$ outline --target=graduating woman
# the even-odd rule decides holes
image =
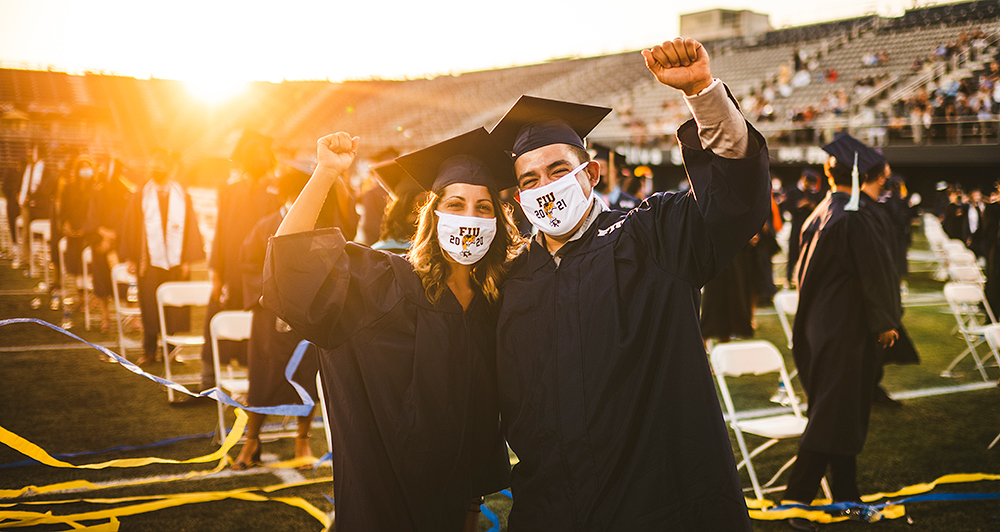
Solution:
[[[337,530],[457,531],[477,524],[480,497],[507,486],[510,465],[500,429],[495,367],[495,310],[505,263],[521,242],[497,192],[514,184],[510,158],[491,144],[487,132],[481,128],[396,159],[420,185],[432,191],[420,214],[413,248],[405,257],[346,242],[338,228],[313,231],[317,215],[330,188],[353,161],[359,141],[342,132],[319,139],[317,168],[271,240],[265,265],[263,305],[321,348],[320,365],[333,436]]]

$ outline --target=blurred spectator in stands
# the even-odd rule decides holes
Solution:
[[[133,185],[124,180],[124,164],[110,156],[105,164],[100,165],[89,209],[87,225],[85,231],[89,236],[88,242],[92,250],[92,267],[93,291],[101,312],[101,330],[106,333],[110,327],[110,318],[108,300],[113,294],[111,283],[110,269],[120,261],[116,252],[125,210],[134,189]]]
[[[885,127],[886,118],[884,112],[876,108],[876,102],[873,100],[869,100],[862,109],[861,116],[861,124],[865,129],[865,134],[868,146],[880,147],[885,145],[887,131]]]
[[[794,269],[799,257],[800,241],[800,233],[805,221],[823,198],[820,192],[819,174],[808,168],[803,170],[796,185],[787,191],[784,199],[779,206],[781,211],[790,215],[791,228],[788,245],[788,258],[786,270],[786,279],[790,287],[794,278]]]
[[[173,179],[179,165],[179,157],[161,149],[153,154],[150,166],[151,179],[130,199],[126,210],[118,252],[121,259],[127,263],[129,270],[137,275],[139,303],[143,328],[143,355],[135,362],[141,366],[149,365],[160,356],[157,350],[157,337],[160,330],[156,291],[163,282],[189,280],[190,264],[205,258],[204,245],[190,197],[180,184]],[[171,308],[165,310],[166,328],[168,335],[190,329],[190,309]]]
[[[63,236],[68,240],[63,265],[68,277],[60,280],[66,294],[76,294],[79,284],[76,279],[82,275],[82,252],[85,245],[85,227],[94,189],[95,169],[93,162],[87,156],[80,156],[74,161],[61,186],[56,217]]]
[[[43,142],[34,146],[29,159],[25,166],[18,195],[18,202],[24,222],[24,226],[26,233],[32,221],[38,219],[50,219],[58,186],[58,173],[54,165],[47,163],[47,147]],[[30,238],[25,238],[22,242],[21,257],[27,260],[30,256]]]
[[[838,78],[838,71],[834,68],[828,68],[825,74],[825,80],[829,83],[833,83],[837,82]]]
[[[596,153],[593,158],[600,166],[600,181],[594,189],[599,198],[611,209],[628,211],[638,206],[640,202],[639,199],[623,191],[619,185],[619,169],[623,162],[623,157],[615,152],[611,148],[594,143],[592,147]]]
[[[216,386],[214,371],[210,323],[215,314],[224,310],[243,310],[243,271],[240,261],[240,253],[243,243],[257,222],[278,209],[282,205],[274,184],[273,172],[277,162],[272,150],[272,138],[248,130],[243,133],[232,155],[232,159],[240,171],[218,190],[218,212],[216,230],[211,249],[208,266],[212,285],[212,291],[204,321],[204,344],[201,355],[201,390]],[[225,366],[233,356],[245,365],[246,359],[246,342],[226,342],[220,346],[220,363]]]
[[[976,188],[969,193],[969,202],[964,206],[966,223],[964,234],[964,240],[968,248],[975,253],[977,257],[985,257],[986,247],[983,228],[986,205],[982,200],[982,195],[980,189]]]
[[[370,172],[369,176],[363,183],[359,194],[362,213],[357,242],[370,246],[379,239],[382,218],[389,200],[389,196],[381,186],[376,181],[374,173]],[[370,167],[393,159],[399,156],[398,151],[391,147],[376,154],[370,162]]]

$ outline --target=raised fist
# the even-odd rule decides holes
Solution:
[[[691,96],[696,94],[711,84],[713,80],[710,70],[708,53],[700,42],[693,39],[676,38],[641,52],[645,60],[646,65],[660,83],[684,91],[686,95]]]
[[[339,176],[350,167],[356,155],[360,139],[343,132],[339,132],[321,137],[317,142],[317,172],[321,169]]]

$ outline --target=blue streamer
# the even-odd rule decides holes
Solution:
[[[917,502],[958,501],[987,500],[1000,500],[1000,493],[939,493],[937,494],[924,494],[872,505],[853,502],[844,502],[815,506],[796,504],[783,505],[770,508],[764,511],[779,511],[798,508],[813,511],[820,511],[837,515],[841,515],[851,510],[859,510],[861,515],[874,513],[893,505],[900,505]]]
[[[293,386],[303,403],[302,405],[283,405],[268,407],[248,407],[237,402],[216,387],[197,393],[191,392],[184,386],[146,372],[122,356],[111,351],[107,348],[87,341],[72,333],[62,328],[39,319],[31,318],[13,318],[0,321],[0,327],[18,323],[34,323],[46,326],[71,338],[90,346],[115,360],[123,367],[136,374],[181,393],[194,397],[206,397],[236,408],[267,415],[296,416],[308,416],[314,407],[315,403],[305,390],[297,383],[292,378],[310,342],[304,340],[299,343],[287,365],[284,372],[286,380]]]
[[[508,497],[509,498],[513,499],[512,493],[511,493],[510,489],[503,489],[505,490],[501,490],[499,493]]]

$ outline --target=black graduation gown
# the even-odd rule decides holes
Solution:
[[[181,266],[166,270],[150,265],[142,203],[142,187],[130,199],[126,208],[121,237],[119,243],[119,255],[122,261],[133,261],[138,267],[137,285],[144,333],[144,348],[147,353],[155,352],[156,337],[159,332],[159,323],[155,291],[162,282],[188,280],[182,275]],[[205,259],[204,244],[191,198],[185,190],[185,220],[184,235],[181,256],[181,263],[192,263]],[[166,327],[168,334],[190,330],[190,308],[165,308]]]
[[[334,482],[338,531],[461,531],[471,499],[508,486],[509,460],[500,430],[495,363],[495,314],[480,293],[476,295],[466,312],[448,289],[436,305],[427,302],[420,279],[405,258],[345,241],[338,228],[271,238],[265,267],[263,304],[321,348],[320,362],[334,442]]]
[[[686,193],[653,195],[631,212],[604,211],[581,239],[563,245],[559,267],[537,240],[514,261],[503,290],[497,335],[502,418],[509,444],[520,459],[512,473],[513,504],[508,521],[511,532],[575,530],[751,530],[749,518],[699,329],[699,289],[728,263],[761,226],[769,211],[770,181],[765,140],[751,127],[751,150],[745,159],[725,159],[702,149],[695,124],[691,120],[677,131],[692,188]]]
[[[900,318],[893,294],[898,301],[898,283],[893,282],[895,271],[888,251],[879,237],[880,228],[873,216],[862,209],[856,212],[843,211],[851,195],[835,191],[822,201],[803,228],[799,278],[799,307],[795,317],[793,333],[793,353],[800,380],[808,398],[808,424],[800,443],[801,447],[812,451],[844,455],[855,455],[861,452],[866,436],[873,392],[882,361],[882,350],[877,341],[878,333],[899,327]]]
[[[275,233],[283,218],[281,211],[276,211],[256,224],[244,242],[241,252],[241,263],[243,267],[243,298],[245,309],[253,312],[251,333],[248,345],[248,385],[247,406],[272,406],[303,403],[296,390],[284,378],[284,371],[295,349],[303,338],[297,331],[291,329],[272,312],[259,304],[262,291],[264,262],[269,237]],[[315,346],[309,346],[293,377],[294,381],[301,385],[314,400],[318,400],[316,377],[318,369],[318,354]]]
[[[876,235],[880,237],[893,262],[894,270],[888,271],[891,285],[899,287],[900,283],[900,267],[898,262],[901,252],[905,263],[906,248],[904,243],[900,241],[896,232],[898,221],[894,216],[894,212],[890,203],[881,203],[870,198],[865,194],[859,195],[861,212],[872,215],[880,226],[879,230]],[[883,364],[919,364],[919,356],[902,322],[903,310],[900,294],[898,290],[889,293],[893,301],[894,313],[899,316],[900,324],[897,330],[899,336],[892,346],[883,350],[882,357]]]
[[[731,337],[750,338],[754,336],[752,321],[755,302],[760,274],[755,245],[747,244],[717,276],[706,284],[702,293],[701,324],[701,331],[704,338],[713,338],[728,341]]]
[[[92,255],[93,265],[92,272],[94,291],[99,298],[107,298],[113,294],[111,285],[110,266],[108,259],[108,253],[113,250],[101,251],[99,245],[102,239],[99,233],[99,228],[114,231],[119,240],[122,233],[122,223],[131,193],[126,185],[119,178],[114,178],[98,184],[91,199],[85,231],[89,236],[89,243],[92,248]]]

